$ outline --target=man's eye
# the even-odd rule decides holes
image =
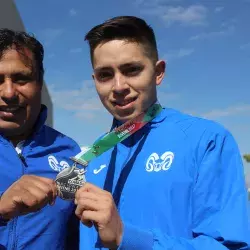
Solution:
[[[13,82],[23,84],[33,81],[33,78],[29,76],[16,75],[18,76],[13,76],[12,79]]]
[[[4,82],[4,76],[0,75],[0,84]]]
[[[30,79],[26,78],[18,78],[14,80],[14,82],[21,83],[25,83],[30,81]]]
[[[137,66],[132,66],[134,67],[130,67],[125,69],[124,70],[123,74],[129,76],[136,76],[140,74],[142,70],[142,68]]]
[[[100,81],[106,81],[112,78],[113,76],[113,74],[109,72],[100,72],[98,73],[97,74],[97,80]]]

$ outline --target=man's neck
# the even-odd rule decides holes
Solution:
[[[22,137],[16,138],[17,137],[13,138],[8,138],[9,140],[13,145],[15,148],[17,146],[19,142],[24,141],[25,141],[27,137]]]
[[[19,142],[24,141],[28,139],[32,133],[32,131],[30,131],[24,134],[12,136],[6,136],[8,140],[12,143],[15,148]]]

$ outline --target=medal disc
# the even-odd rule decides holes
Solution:
[[[86,181],[84,173],[87,172],[83,169],[78,169],[75,165],[69,168],[66,168],[60,172],[57,176],[55,180],[57,186],[58,192],[58,196],[63,199],[66,200],[74,200],[76,191],[81,187],[83,186],[83,185]]]

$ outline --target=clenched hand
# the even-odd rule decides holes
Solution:
[[[121,241],[123,230],[123,225],[112,196],[110,193],[95,186],[89,183],[85,183],[83,187],[78,190],[75,197],[75,202],[77,206],[75,213],[82,223],[89,227],[93,225],[93,222],[98,233],[104,247],[111,249],[116,249],[119,245]]]
[[[57,192],[56,186],[54,181],[50,179],[32,175],[24,175],[17,181],[10,186],[4,193],[1,197],[0,202],[0,213],[4,219],[10,219],[17,216],[26,214],[37,211],[41,209],[48,204],[53,205],[56,198]]]

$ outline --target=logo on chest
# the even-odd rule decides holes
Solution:
[[[96,174],[100,173],[103,169],[107,167],[107,165],[105,164],[101,165],[100,167],[93,170],[93,173]]]
[[[50,167],[54,170],[58,172],[61,172],[63,169],[71,167],[70,166],[66,161],[62,161],[58,162],[58,160],[52,155],[51,154],[48,158],[48,160]]]
[[[159,156],[157,153],[152,153],[149,157],[146,163],[146,167],[145,168],[147,172],[153,172],[166,171],[170,168],[174,158],[174,154],[172,152],[168,151]]]

